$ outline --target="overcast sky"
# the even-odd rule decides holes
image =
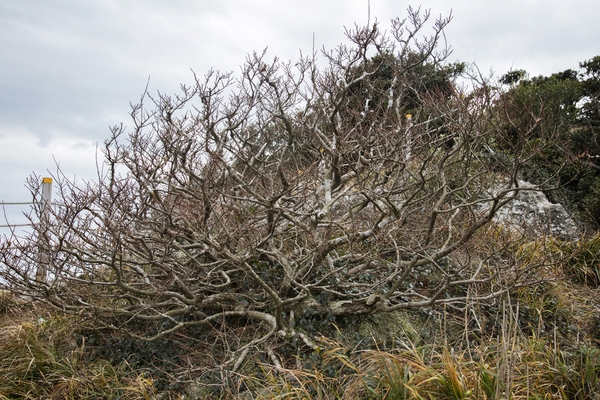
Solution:
[[[192,82],[191,68],[200,75],[210,68],[238,71],[247,53],[267,47],[269,57],[277,56],[284,60],[297,59],[300,50],[306,53],[311,51],[314,36],[316,47],[332,48],[344,40],[344,26],[367,23],[368,0],[218,0],[0,0],[0,201],[28,201],[30,196],[24,185],[26,177],[33,173],[45,176],[56,170],[55,160],[69,177],[94,178],[96,148],[109,134],[109,126],[121,123],[128,125],[129,103],[138,100],[150,77],[150,92],[176,93],[180,83]],[[474,62],[486,73],[493,69],[499,76],[510,69],[525,69],[532,75],[546,75],[569,68],[578,69],[578,63],[600,54],[600,0],[573,0],[569,2],[553,0],[424,0],[417,4],[398,0],[371,0],[371,18],[379,20],[381,28],[388,28],[390,18],[405,16],[408,5],[431,10],[432,16],[453,14],[453,20],[446,30],[446,37],[453,50],[450,61]],[[25,222],[18,215],[22,210],[11,207],[7,212],[11,223]]]

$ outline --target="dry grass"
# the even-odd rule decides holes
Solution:
[[[467,356],[467,352],[453,353],[446,349],[439,349],[424,354],[424,349],[409,349],[393,351],[372,350],[348,354],[340,348],[323,354],[323,363],[317,371],[301,370],[273,369],[265,371],[266,380],[255,377],[244,377],[253,385],[248,385],[254,394],[246,398],[269,399],[486,399],[593,399],[599,389],[600,353],[597,348],[585,347],[573,352],[557,349],[542,339],[518,337],[510,340],[511,346],[506,350],[499,341],[478,349],[481,353],[477,359]],[[327,375],[322,372],[330,368],[334,369],[339,375]]]
[[[340,334],[338,339],[320,338],[318,352],[302,348],[294,353],[282,351],[284,343],[276,341],[270,344],[280,362],[274,364],[269,357],[248,356],[236,373],[221,370],[212,375],[207,372],[215,361],[207,352],[210,346],[187,348],[187,360],[194,368],[176,366],[165,374],[190,384],[176,392],[162,394],[162,399],[204,398],[239,399],[476,399],[489,400],[512,399],[600,399],[600,288],[593,284],[598,240],[577,243],[575,257],[555,266],[556,280],[515,291],[492,310],[476,304],[462,315],[441,313],[427,340],[412,342],[404,338],[382,350],[374,340],[372,345],[351,344]],[[98,359],[91,362],[85,340],[77,339],[77,329],[72,320],[38,306],[20,304],[9,292],[1,292],[0,301],[0,399],[97,399],[101,398],[148,399],[157,397],[156,383],[148,374],[127,364]],[[251,333],[243,330],[222,332],[221,338],[234,347],[238,338]],[[188,389],[203,377],[206,391],[196,385],[195,395]],[[541,248],[531,245],[523,255],[523,261]],[[573,250],[552,244],[551,252]],[[474,320],[481,329],[473,332]],[[579,266],[577,255],[584,261]]]
[[[110,398],[133,399],[152,399],[155,393],[152,380],[134,371],[125,363],[115,366],[107,361],[93,362],[86,362],[85,354],[87,350],[84,344],[76,342],[72,320],[50,313],[42,308],[19,304],[15,301],[11,304],[7,301],[1,317],[0,338],[0,399],[91,399]]]
[[[283,399],[469,399],[592,399],[600,389],[600,350],[585,329],[600,303],[597,289],[584,286],[557,284],[524,292],[521,297],[505,302],[499,313],[499,327],[492,336],[466,342],[465,337],[473,334],[468,329],[445,331],[448,325],[460,323],[459,317],[445,314],[436,336],[445,339],[438,343],[420,344],[398,341],[395,347],[385,350],[352,346],[340,341],[322,338],[319,351],[298,355],[293,359],[281,359],[283,367],[274,367],[271,363],[251,358],[246,362],[255,366],[230,375],[230,386],[221,384],[222,391],[203,392],[202,398]],[[0,399],[18,398],[29,399],[95,399],[99,398],[150,399],[157,395],[152,378],[124,363],[113,365],[108,360],[87,361],[85,344],[74,337],[75,327],[68,319],[38,308],[7,301],[0,319]],[[570,336],[524,328],[522,310],[526,307],[541,316],[547,315],[543,308],[548,306],[567,315],[577,329]],[[193,397],[172,393],[163,398],[181,399]],[[551,303],[544,300],[548,296],[557,300]],[[190,358],[196,356],[191,348]]]
[[[372,349],[362,350],[331,340],[323,341],[318,363],[311,369],[281,369],[263,366],[266,381],[255,375],[243,377],[254,395],[246,398],[269,399],[464,399],[498,400],[503,399],[600,399],[600,349],[587,327],[589,318],[600,308],[600,297],[597,289],[579,285],[559,283],[530,288],[518,297],[506,300],[499,311],[499,327],[492,335],[469,341],[464,338],[472,333],[466,329],[457,338],[456,331],[448,332],[445,327],[456,317],[445,315],[446,319],[439,324],[439,342],[420,345],[398,342],[398,346],[390,350]],[[555,321],[542,320],[550,314],[543,307],[549,307],[553,313],[564,315],[571,325],[569,329],[561,334],[557,325],[554,329],[532,329],[524,320],[524,308],[539,316],[538,326],[551,326]]]
[[[518,307],[504,304],[500,331],[493,337],[471,342],[468,348],[459,348],[460,338],[455,337],[445,343],[422,345],[398,342],[396,347],[385,351],[377,348],[362,349],[329,339],[322,339],[320,351],[303,355],[312,359],[310,366],[303,360],[282,360],[283,367],[274,367],[270,363],[250,358],[246,363],[254,363],[260,368],[246,369],[230,378],[233,383],[227,390],[205,394],[203,398],[282,399],[577,399],[591,399],[600,389],[600,351],[591,340],[580,337],[578,342],[567,344],[552,335],[541,337],[522,329],[517,322]],[[47,314],[40,320],[37,309],[29,314],[21,312],[19,318],[3,315],[4,323],[0,331],[0,398],[51,399],[119,398],[126,399],[150,399],[156,396],[151,378],[123,363],[116,366],[107,361],[86,362],[86,346],[74,340],[72,324],[60,316]],[[582,319],[590,316],[593,300],[579,290],[556,287],[563,296],[559,305],[567,310],[575,310],[573,317]],[[169,398],[191,398],[173,392]]]

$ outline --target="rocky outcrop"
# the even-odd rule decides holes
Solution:
[[[575,237],[579,234],[579,228],[574,220],[561,204],[554,204],[549,201],[545,194],[540,191],[534,190],[522,190],[516,198],[500,210],[495,217],[495,221],[500,223],[525,234],[542,235],[550,235],[567,239]],[[535,189],[534,185],[528,182],[520,181],[519,186],[523,188],[528,188]]]

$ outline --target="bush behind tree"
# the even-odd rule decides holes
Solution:
[[[581,223],[593,230],[597,229],[600,219],[600,206],[598,194],[600,190],[600,148],[597,136],[600,125],[598,115],[599,105],[599,79],[598,75],[600,58],[596,57],[581,63],[579,71],[570,69],[547,76],[528,78],[525,70],[508,71],[499,81],[509,87],[505,94],[507,107],[507,116],[505,124],[506,134],[521,129],[523,125],[531,124],[531,118],[542,118],[528,140],[535,141],[541,131],[545,129],[555,130],[560,137],[562,144],[539,154],[527,169],[526,177],[536,183],[552,177],[556,178],[556,186],[560,186],[561,190],[547,193],[553,202],[560,202],[576,215]],[[564,164],[565,159],[572,159],[576,162]],[[533,108],[536,113],[522,112]]]

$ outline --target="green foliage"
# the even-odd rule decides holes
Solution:
[[[527,76],[527,72],[525,70],[519,69],[517,70],[512,70],[508,72],[499,79],[502,84],[511,85],[515,84],[522,80]]]
[[[429,56],[415,52],[410,52],[400,59],[391,53],[377,54],[349,71],[348,81],[352,81],[365,73],[370,74],[368,79],[356,82],[350,88],[349,97],[353,101],[347,105],[347,112],[371,111],[377,113],[383,113],[388,106],[389,93],[403,93],[397,101],[401,108],[398,113],[402,117],[407,113],[415,114],[423,109],[425,101],[433,98],[449,100],[455,93],[455,81],[466,69],[466,64],[461,62],[452,63],[444,65],[430,61]],[[368,98],[368,105],[364,103]]]
[[[535,125],[535,121],[540,119],[536,128],[528,134],[530,139],[544,137],[558,131],[566,135],[578,116],[577,104],[581,97],[581,86],[574,71],[569,70],[547,77],[540,76],[527,80],[521,80],[518,85],[510,89],[507,94],[511,99],[509,111],[510,119],[506,126],[507,133],[515,135],[519,132],[527,132],[526,126]]]
[[[496,395],[499,383],[498,375],[494,372],[489,370],[489,365],[483,365],[479,373],[479,377],[477,389],[476,394],[477,397],[481,397],[490,400],[496,400]]]
[[[526,178],[535,182],[543,182],[558,171],[558,180],[554,183],[563,187],[561,190],[550,194],[551,200],[562,202],[570,209],[577,209],[581,221],[596,229],[600,224],[600,165],[600,143],[597,136],[600,128],[600,55],[590,60],[580,63],[581,72],[570,69],[547,76],[540,76],[528,79],[525,70],[510,71],[500,78],[500,82],[510,86],[504,96],[509,100],[505,109],[508,118],[504,125],[505,137],[499,138],[500,148],[512,154],[517,154],[519,150],[513,147],[518,141],[519,132],[526,131],[525,127],[533,123],[537,124],[536,128],[528,133],[527,143],[531,146],[537,146],[536,140],[555,134],[559,139],[559,145],[552,148],[541,149],[537,156],[530,160],[529,168],[526,172]],[[574,162],[567,166],[567,160]]]
[[[582,89],[586,100],[582,106],[581,115],[582,113],[582,122],[590,128],[594,143],[597,148],[598,144],[596,137],[597,133],[598,133],[596,129],[600,126],[600,55],[584,62],[580,63],[580,67],[584,69],[581,75],[582,79]]]

